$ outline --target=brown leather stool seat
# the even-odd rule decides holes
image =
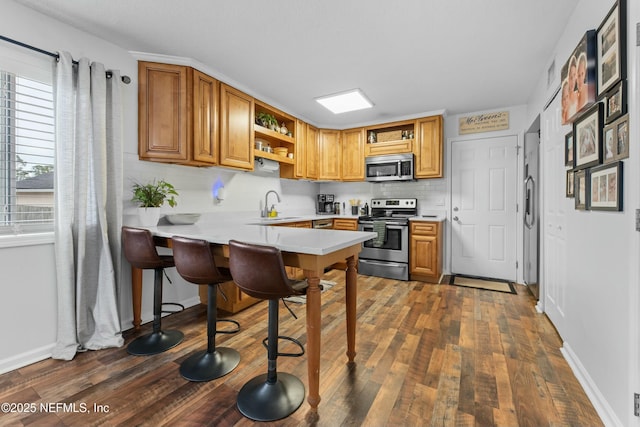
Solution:
[[[237,321],[228,319],[217,320],[217,298],[218,284],[232,280],[227,269],[217,268],[214,259],[210,243],[204,240],[173,236],[172,241],[173,256],[178,273],[187,281],[199,285],[204,284],[208,285],[207,318],[207,349],[197,352],[181,363],[180,372],[185,379],[192,381],[207,381],[224,376],[233,370],[239,364],[240,354],[235,350],[228,347],[215,347],[215,336],[219,333],[235,333],[239,331],[240,326]],[[230,330],[217,330],[217,322],[231,322],[237,327]]]
[[[163,352],[175,346],[181,342],[184,336],[182,332],[175,330],[161,330],[162,298],[162,285],[164,268],[174,267],[173,257],[169,255],[159,255],[152,236],[149,230],[122,226],[122,235],[123,248],[126,259],[133,267],[141,269],[154,269],[154,301],[153,310],[154,316],[152,333],[138,337],[128,345],[127,350],[131,355],[151,355]]]
[[[237,407],[244,416],[257,421],[272,421],[287,417],[298,409],[304,400],[305,390],[303,383],[291,373],[277,373],[277,356],[300,356],[304,354],[304,349],[300,343],[294,339],[278,335],[278,300],[289,296],[305,294],[306,283],[292,281],[287,277],[281,253],[278,249],[273,247],[249,244],[231,240],[229,244],[229,263],[232,277],[237,286],[245,293],[256,298],[269,300],[269,312],[267,345],[268,357],[268,373],[253,378],[244,385],[239,392],[237,400]],[[301,348],[301,353],[287,354],[278,352],[278,338],[291,340]]]

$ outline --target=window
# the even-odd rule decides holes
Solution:
[[[0,235],[33,233],[53,230],[54,210],[54,179],[55,129],[53,95],[51,79],[52,70],[50,61],[45,60],[48,66],[44,69],[41,57],[25,63],[22,59],[25,55],[21,54],[11,62],[5,59],[0,60]]]

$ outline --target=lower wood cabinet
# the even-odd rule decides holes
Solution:
[[[355,219],[347,218],[334,218],[333,223],[333,229],[337,230],[358,231],[358,220],[354,218]],[[333,264],[331,267],[335,269],[346,270],[347,266],[346,265],[346,260]]]
[[[440,282],[442,259],[442,222],[434,222],[412,221],[410,228],[410,280],[417,280],[435,283]]]
[[[226,301],[219,293],[217,297],[217,308],[229,313],[236,313],[261,301],[261,300],[250,296],[244,293],[237,287],[233,281],[229,281],[218,285],[227,298]],[[205,305],[207,304],[208,290],[208,285],[201,285],[199,290],[200,302]]]

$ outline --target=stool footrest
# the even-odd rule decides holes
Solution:
[[[240,330],[240,325],[237,321],[229,319],[217,319],[217,322],[224,322],[231,323],[237,326],[238,327],[232,330],[218,330],[216,327],[216,333],[221,334],[234,334],[239,332]]]
[[[304,347],[298,340],[291,337],[279,335],[278,339],[286,340],[291,342],[297,345],[301,350],[300,352],[296,353],[287,353],[277,352],[277,356],[290,357],[299,357],[304,355],[305,353]],[[263,346],[268,349],[268,344],[267,346],[268,338],[267,336],[262,342]]]

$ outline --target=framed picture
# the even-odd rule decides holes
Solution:
[[[588,174],[589,170],[585,169],[575,171],[574,176],[574,190],[575,210],[589,210],[588,196],[590,191],[589,186]]]
[[[585,110],[595,102],[596,96],[596,35],[595,30],[588,30],[578,44],[561,70],[562,121],[562,125],[572,123],[578,117],[581,112]]]
[[[617,162],[612,164],[598,166],[591,169],[589,174],[591,199],[589,204],[591,210],[622,211],[622,174],[623,162]]]
[[[626,94],[626,81],[624,80],[617,83],[617,85],[609,92],[605,98],[605,123],[610,123],[623,114],[627,113]]]
[[[603,104],[598,102],[578,118],[574,123],[573,133],[574,137],[574,144],[575,168],[580,169],[600,164],[602,161],[602,143],[601,139],[603,118]]]
[[[597,72],[598,88],[598,96],[604,94],[618,82],[626,78],[626,0],[617,0],[601,24],[597,31],[597,60],[598,68]]]
[[[625,159],[629,157],[629,132],[628,115],[625,115],[612,123],[612,126],[615,126],[616,132],[616,139],[617,143],[616,154],[616,159],[619,160]]]
[[[603,132],[603,143],[604,145],[603,164],[611,163],[620,160],[625,159],[629,157],[629,134],[628,115],[626,114],[617,120],[605,126]]]
[[[569,198],[573,198],[574,196],[574,171],[572,170],[567,170],[566,173],[566,197]]]
[[[565,166],[574,167],[574,147],[573,132],[569,132],[569,133],[565,135]]]

